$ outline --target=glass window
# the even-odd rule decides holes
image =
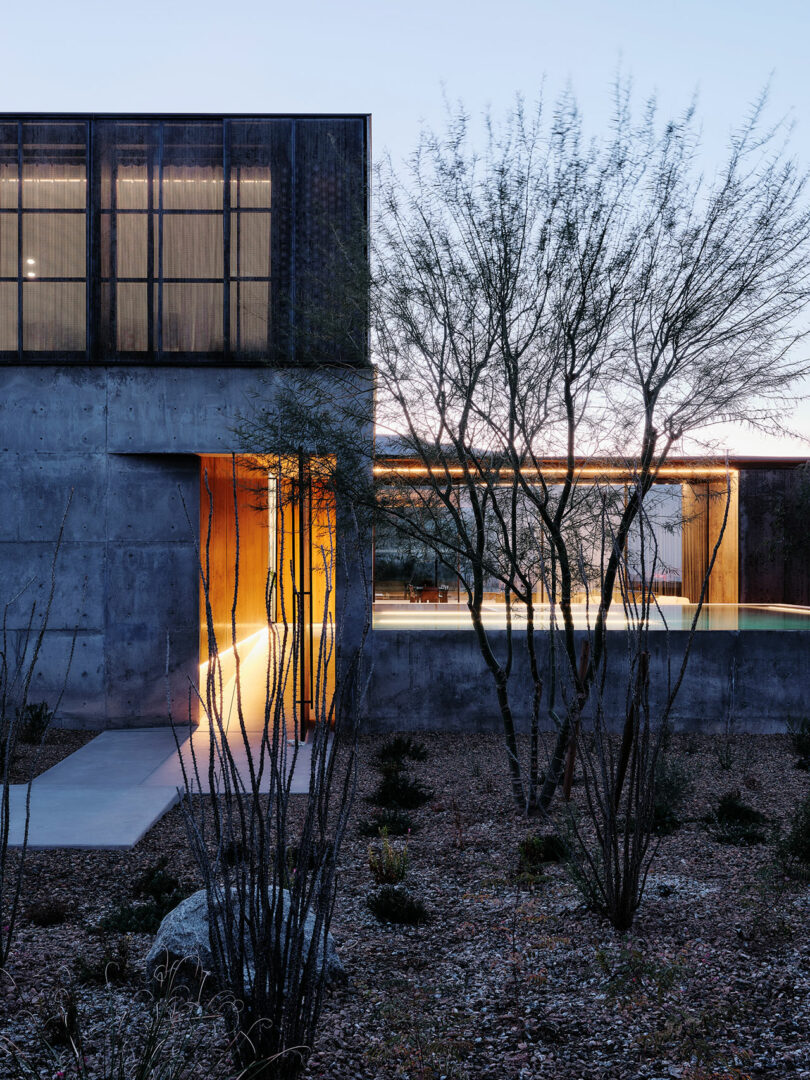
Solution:
[[[0,311],[3,327],[0,333],[0,350],[44,356],[85,353],[87,345],[87,157],[88,125],[84,122],[56,122],[0,124]]]
[[[271,121],[230,122],[228,131],[230,164],[229,209],[230,348],[236,355],[268,354],[272,325],[271,303],[273,298],[271,288],[272,244],[271,212],[273,191],[273,166],[274,144],[280,134],[278,126]]]
[[[215,353],[223,350],[224,314],[224,261],[223,204],[224,172],[221,123],[152,122],[105,122],[98,136],[101,159],[101,201],[102,337],[104,350],[114,354]]]

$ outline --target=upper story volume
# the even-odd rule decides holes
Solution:
[[[314,362],[362,364],[368,361],[364,299],[370,144],[368,115],[320,116],[0,115],[0,363],[278,364]]]

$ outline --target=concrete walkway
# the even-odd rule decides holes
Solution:
[[[115,849],[132,847],[179,799],[179,788],[183,787],[182,771],[174,735],[170,727],[106,731],[34,780],[31,786],[28,846],[32,849],[71,848]],[[192,748],[199,765],[203,791],[208,792],[209,729],[202,726],[180,744],[184,760],[190,763]],[[299,743],[293,764],[294,747],[289,745],[286,771],[292,773],[292,793],[305,793],[308,789],[312,746]],[[28,785],[13,785],[10,790],[10,846],[22,845]],[[241,776],[247,775],[247,751],[237,730],[231,741]],[[250,731],[248,737],[252,753],[257,754],[261,737],[260,731]],[[270,777],[263,778],[262,789],[267,791]]]

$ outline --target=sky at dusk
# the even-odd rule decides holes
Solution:
[[[371,112],[375,156],[385,149],[397,160],[413,146],[421,124],[440,126],[443,118],[443,94],[477,114],[489,104],[496,113],[509,107],[517,91],[534,100],[542,83],[552,99],[570,83],[580,101],[588,126],[597,131],[610,114],[610,87],[619,71],[632,77],[639,98],[655,92],[664,113],[679,112],[697,91],[707,162],[721,158],[730,131],[768,80],[771,84],[771,115],[793,120],[792,151],[805,166],[810,166],[810,76],[806,50],[810,34],[810,6],[803,0],[643,0],[615,2],[592,0],[412,0],[408,3],[362,0],[286,2],[151,0],[119,7],[106,0],[42,0],[36,5],[6,5],[3,16],[2,111]],[[732,430],[725,441],[736,452],[810,454],[810,441],[766,440]],[[810,436],[810,404],[802,405],[792,424]]]

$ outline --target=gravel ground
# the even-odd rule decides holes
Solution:
[[[427,904],[431,919],[416,929],[379,924],[365,906],[371,884],[365,841],[353,827],[344,846],[333,934],[350,977],[348,985],[326,995],[317,1047],[305,1074],[309,1080],[552,1078],[556,1080],[742,1080],[746,1077],[810,1077],[810,887],[776,872],[772,839],[810,788],[809,775],[796,769],[785,736],[674,737],[673,753],[694,778],[685,825],[661,841],[633,929],[620,935],[605,919],[585,909],[563,866],[551,864],[538,880],[518,875],[517,844],[535,826],[515,815],[509,802],[503,751],[494,736],[423,736],[429,759],[410,768],[434,792],[430,803],[413,814],[419,827],[410,837],[407,885]],[[152,939],[147,935],[100,934],[93,929],[110,909],[131,899],[132,880],[164,854],[187,890],[198,886],[179,810],[174,809],[130,852],[32,852],[28,855],[23,914],[0,998],[0,1028],[20,1045],[34,1048],[64,986],[72,984],[91,1031],[102,1029],[110,1010],[108,992],[89,979],[86,968],[101,957],[128,950],[129,971],[112,992],[115,1009],[141,1008],[142,962]],[[771,840],[748,848],[719,844],[700,820],[714,808],[721,793],[734,789],[768,817]],[[353,816],[367,819],[371,809],[365,799],[377,781],[372,759],[380,739],[362,739],[360,783]],[[67,914],[60,926],[38,927],[24,913],[45,900],[63,902]],[[51,745],[75,750],[76,733],[51,732]],[[221,1030],[208,1024],[212,1052],[223,1043]]]

